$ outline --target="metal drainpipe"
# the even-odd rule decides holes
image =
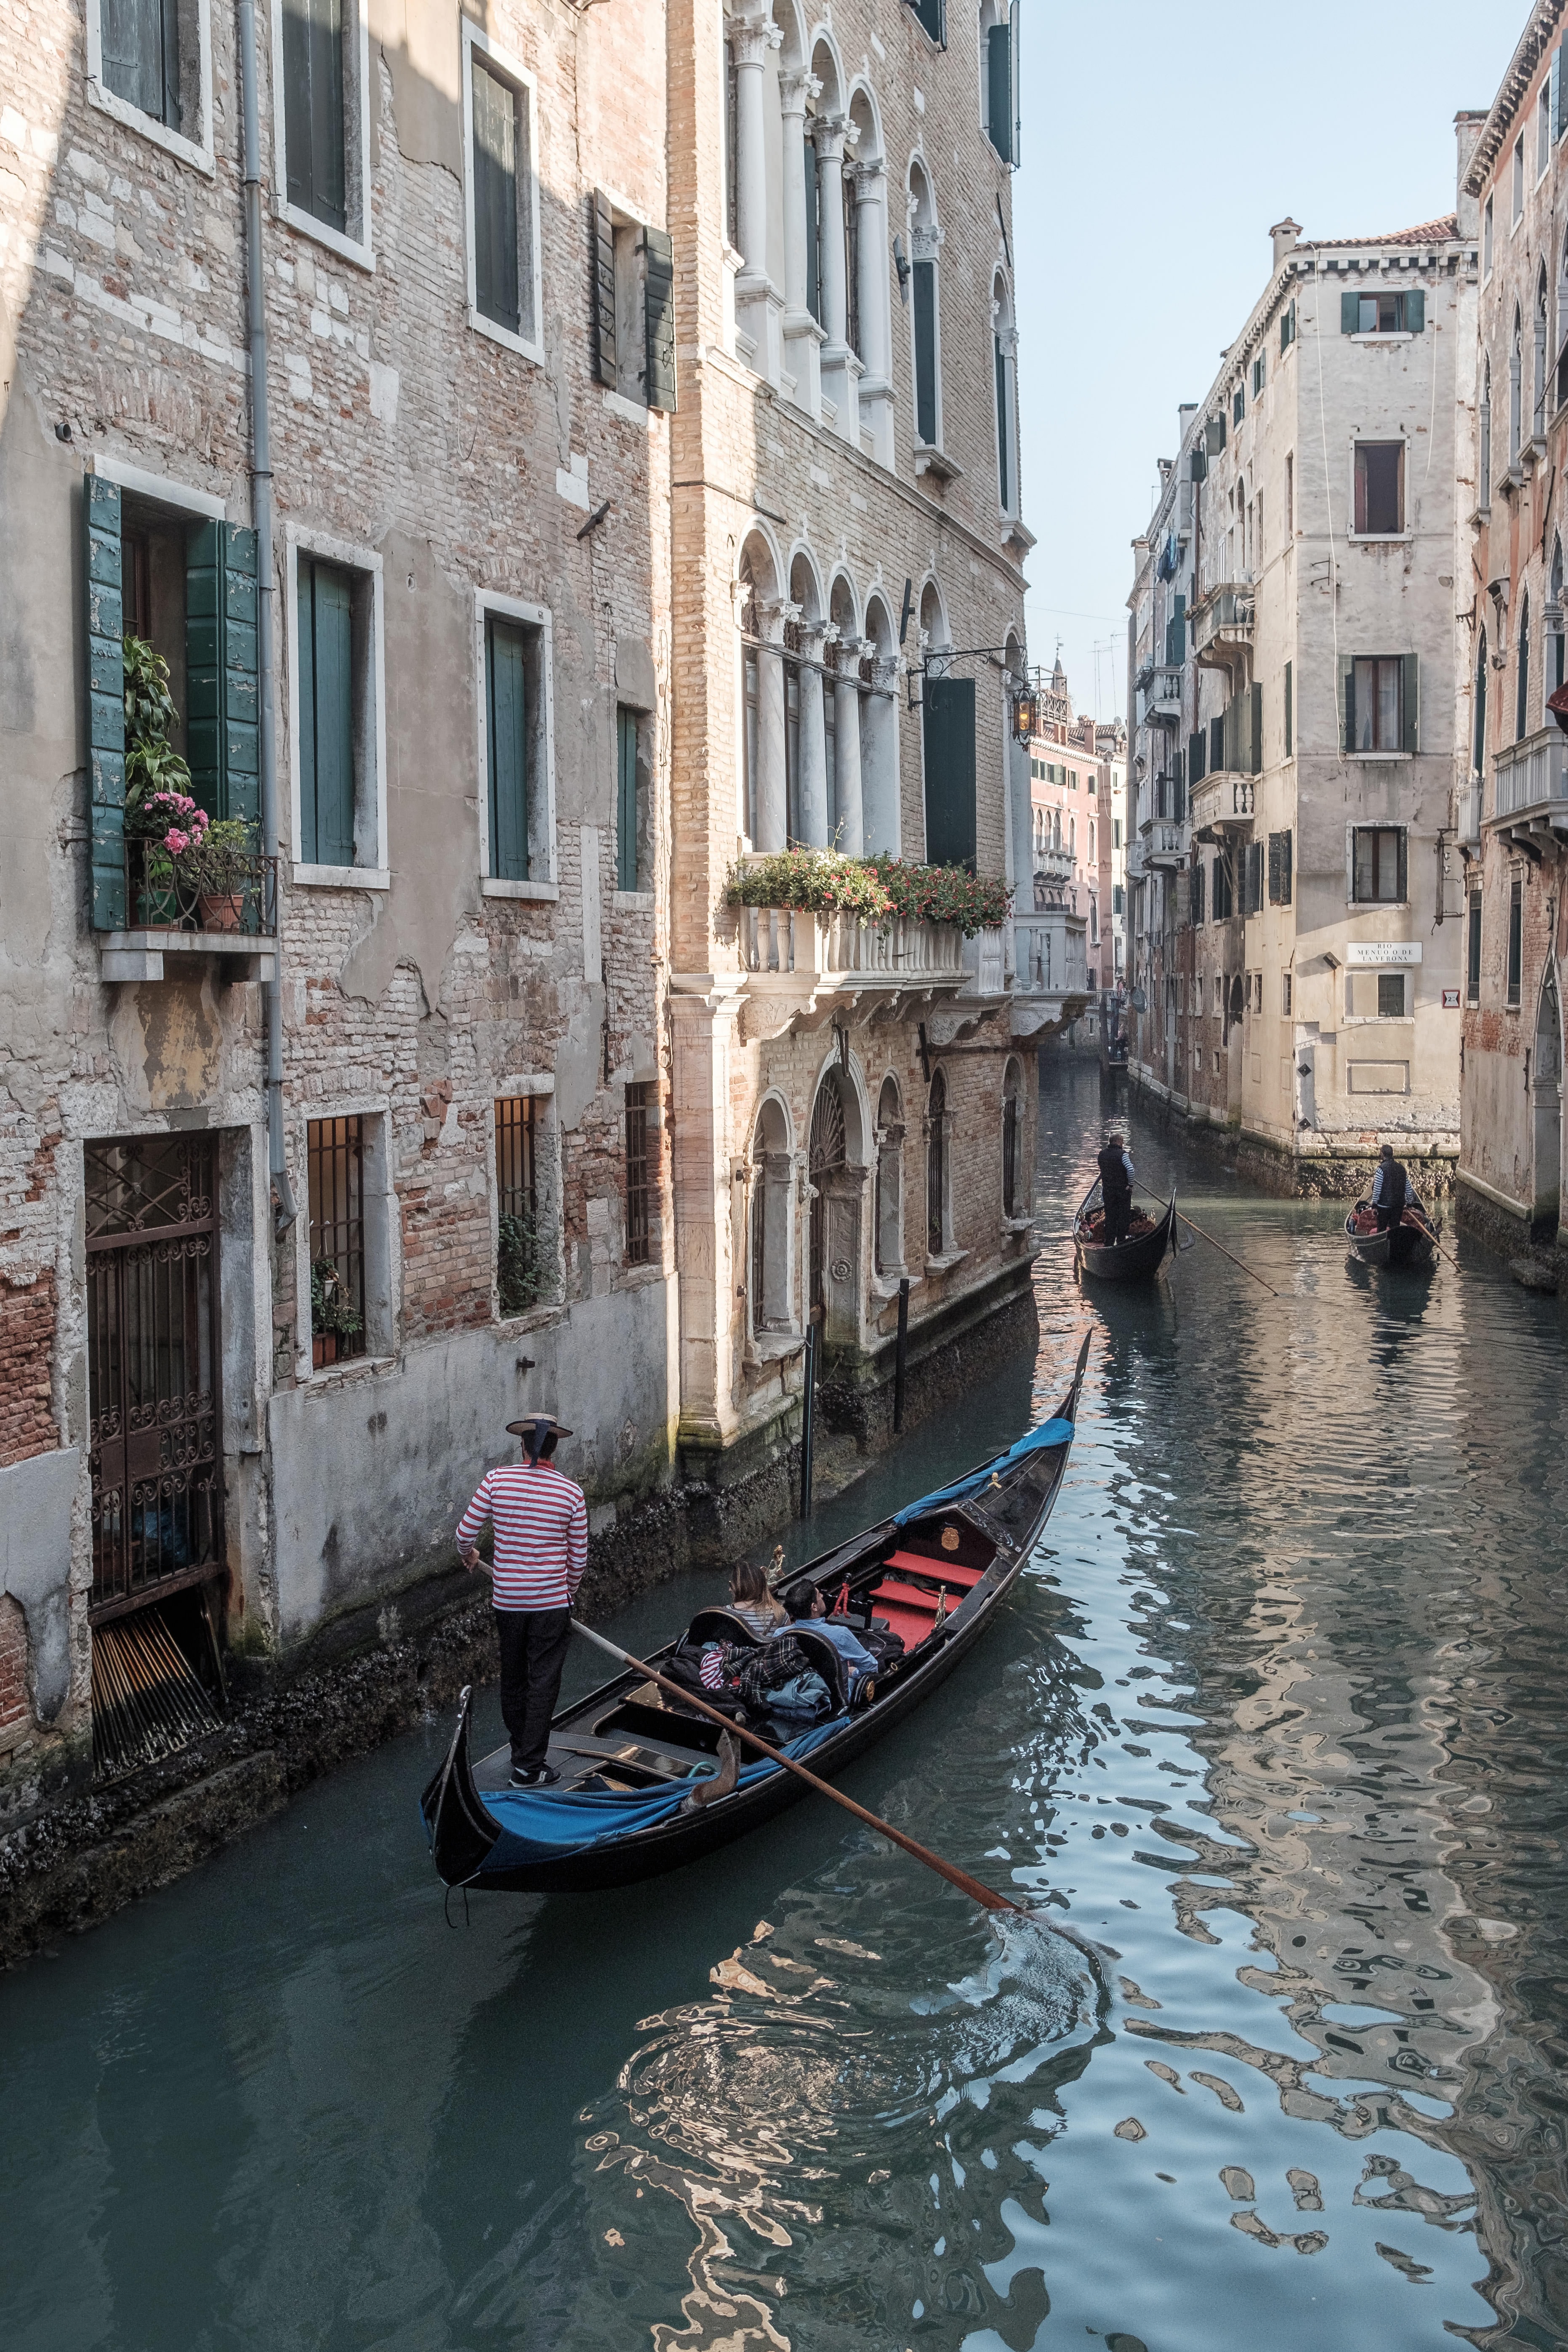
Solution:
[[[273,633],[272,477],[269,443],[268,369],[257,83],[258,70],[254,0],[237,0],[243,123],[243,176],[246,221],[253,515],[258,541],[258,746],[260,816],[264,854],[275,862],[279,854],[273,691]],[[298,1213],[288,1172],[283,1128],[280,977],[280,895],[275,892],[275,939],[271,978],[264,984],[269,1178],[275,1197],[276,1230],[280,1235],[295,1222]]]

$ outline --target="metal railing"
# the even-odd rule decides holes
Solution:
[[[205,877],[191,861],[173,856],[156,839],[125,837],[122,845],[125,898],[124,929],[228,933],[271,939],[277,932],[277,858],[260,855],[226,856],[221,874]]]
[[[754,975],[851,975],[898,981],[909,976],[963,977],[963,937],[954,926],[896,918],[881,927],[847,913],[823,914],[784,908],[744,907],[739,909],[738,945],[742,971]]]
[[[1568,804],[1568,738],[1553,725],[1498,752],[1496,760],[1493,814],[1498,817],[1516,815],[1530,810]]]

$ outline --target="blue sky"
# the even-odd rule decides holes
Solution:
[[[1310,236],[1376,235],[1441,215],[1456,202],[1455,112],[1489,107],[1529,16],[1524,0],[1320,0],[1301,10],[1268,0],[1229,20],[1142,0],[1070,7],[1026,0],[1023,12],[1023,163],[1015,183],[1024,518],[1039,541],[1027,564],[1030,658],[1049,667],[1058,633],[1077,706],[1104,718],[1125,710],[1125,599],[1131,581],[1131,541],[1152,510],[1158,457],[1173,454],[1178,402],[1199,401],[1269,272],[1268,226],[1290,214]]]

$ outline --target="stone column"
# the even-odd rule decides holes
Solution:
[[[858,210],[858,297],[862,353],[866,371],[858,387],[861,417],[871,431],[877,461],[890,467],[894,458],[889,239],[887,225],[887,172],[882,160],[873,160],[854,167],[855,195]]]
[[[764,12],[736,20],[733,35],[737,90],[737,184],[738,238],[744,259],[743,279],[755,282],[767,280],[767,192],[764,94],[764,62],[767,49],[782,46],[783,33]]]
[[[807,233],[805,159],[805,110],[807,100],[820,94],[820,79],[799,69],[780,78],[783,148],[783,223],[784,262],[784,305],[783,325],[786,373],[794,379],[792,397],[814,420],[820,420],[820,374],[818,354],[822,332],[807,306]]]
[[[858,665],[865,648],[857,637],[840,638],[838,649],[839,669],[834,681],[838,847],[846,856],[863,856],[865,838],[861,766],[860,716],[861,698],[858,680]]]
[[[759,599],[756,605],[762,646],[758,651],[757,773],[755,787],[755,848],[765,853],[786,847],[788,822],[783,633],[787,606],[781,601],[763,602]]]
[[[735,1355],[740,1328],[736,1240],[742,1267],[745,1264],[743,1237],[733,1234],[737,1203],[743,1207],[743,1187],[735,1181],[730,1147],[731,1065],[740,996],[716,985],[702,994],[676,992],[670,997],[674,1149],[671,1166],[674,1213],[678,1233],[679,1441],[689,1475],[699,1476],[718,1459],[734,1420]]]
[[[802,620],[798,625],[801,657],[799,701],[799,782],[801,838],[815,848],[828,845],[827,788],[823,677],[821,667],[826,625],[819,620]]]
[[[824,227],[820,248],[822,320],[825,340],[821,353],[822,392],[835,404],[834,429],[852,441],[858,440],[858,406],[853,395],[847,336],[847,290],[843,204],[846,141],[856,135],[842,115],[818,117],[814,131]]]
[[[862,714],[861,757],[862,813],[864,855],[899,854],[901,831],[899,777],[897,692],[900,674],[899,657],[895,655],[876,659],[872,683],[879,691],[865,698]]]

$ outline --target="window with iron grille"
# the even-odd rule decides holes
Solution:
[[[320,1368],[365,1354],[365,1243],[363,1121],[356,1116],[310,1121],[307,1142],[310,1273],[310,1328],[313,1367]]]
[[[1507,1005],[1518,1007],[1521,1000],[1522,934],[1522,884],[1516,880],[1510,886],[1507,961]]]
[[[1467,1000],[1471,1004],[1479,1004],[1480,996],[1482,900],[1480,892],[1470,893],[1468,903],[1467,971]]]
[[[1402,971],[1383,971],[1377,975],[1378,1003],[1378,1018],[1403,1019],[1405,1015],[1405,974]]]
[[[657,1202],[656,1132],[650,1125],[649,1113],[656,1097],[652,1082],[635,1082],[626,1087],[626,1263],[647,1264],[651,1255],[651,1227]]]
[[[928,1230],[927,1247],[931,1255],[941,1255],[945,1249],[947,1129],[946,1087],[944,1073],[939,1068],[933,1075],[931,1085],[928,1113],[927,1207]]]
[[[497,1208],[497,1297],[501,1316],[523,1313],[538,1303],[544,1290],[546,1270],[540,1230],[537,1177],[538,1104],[533,1097],[502,1097],[495,1104]]]

